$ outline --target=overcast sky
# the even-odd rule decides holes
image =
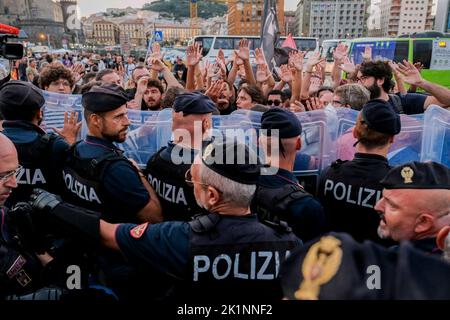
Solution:
[[[81,12],[81,16],[86,16],[97,12],[106,11],[106,8],[125,8],[129,6],[139,8],[141,8],[145,3],[152,2],[148,0],[78,0]],[[298,0],[285,0],[285,10],[295,10]]]

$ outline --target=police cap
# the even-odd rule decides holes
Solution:
[[[234,181],[244,184],[253,185],[257,183],[260,173],[261,166],[257,154],[246,145],[236,141],[236,139],[227,138],[222,141],[215,140],[209,144],[203,149],[202,158],[202,163],[215,172]]]
[[[12,80],[6,83],[0,87],[0,110],[11,109],[19,109],[17,108],[32,110],[37,110],[44,106],[45,103],[45,99],[40,89],[28,82]]]
[[[92,112],[106,112],[114,110],[124,105],[130,100],[128,95],[122,87],[115,84],[106,83],[99,86],[93,86],[89,92],[83,94],[82,99],[82,103],[84,108]]]
[[[370,101],[364,105],[361,111],[362,116],[362,120],[367,124],[369,128],[378,132],[391,135],[397,135],[401,130],[401,124],[400,117],[396,111],[392,107],[389,103],[383,100],[379,99],[375,99]]]
[[[408,299],[450,299],[450,286],[441,284],[450,282],[450,265],[439,258],[428,255],[414,248],[410,242],[403,242],[394,250],[382,247],[370,241],[359,243],[346,233],[331,233],[294,250],[286,261],[281,265],[280,272],[281,285],[285,297],[291,300],[367,300]]]
[[[450,189],[450,169],[444,165],[434,162],[411,162],[392,168],[381,181],[382,186],[387,189]]]
[[[284,109],[278,108],[273,108],[263,113],[261,120],[261,129],[267,129],[267,135],[272,135],[271,130],[279,130],[279,136],[281,139],[292,138],[301,135],[302,131],[302,127],[300,122],[293,112]]]
[[[213,113],[216,109],[214,102],[207,96],[203,94],[196,92],[191,93],[184,93],[176,97],[173,104],[173,108],[175,112],[183,112],[184,116],[192,114],[202,114]]]

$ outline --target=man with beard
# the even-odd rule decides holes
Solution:
[[[88,134],[85,140],[78,143],[69,150],[63,170],[65,186],[64,199],[79,206],[92,210],[104,213],[103,219],[112,222],[140,222],[144,221],[157,222],[161,221],[161,209],[157,196],[143,174],[123,155],[123,151],[117,148],[113,142],[123,143],[126,139],[130,122],[127,116],[127,103],[129,99],[124,89],[114,84],[104,84],[100,86],[94,86],[89,92],[84,94],[82,98],[84,113],[88,128]]]
[[[398,66],[403,81],[421,88],[428,92],[430,95],[412,93],[402,94],[390,94],[395,84],[393,80],[393,72],[388,62],[378,61],[367,61],[362,63],[357,76],[358,82],[368,89],[371,95],[370,99],[381,99],[388,102],[396,109],[398,113],[411,114],[419,114],[424,112],[428,106],[434,104],[446,107],[449,103],[450,99],[450,90],[438,85],[425,80],[421,77],[420,73],[413,65],[406,61]]]
[[[164,90],[163,86],[159,80],[151,79],[147,77],[142,77],[138,82],[135,98],[135,100],[140,110],[158,111],[162,109],[161,104],[163,96]]]
[[[61,167],[63,154],[69,147],[69,143],[74,143],[81,124],[76,122],[78,116],[75,112],[69,117],[66,112],[65,117],[64,128],[58,132],[61,136],[54,134],[48,134],[39,126],[43,119],[43,109],[45,100],[40,90],[30,83],[21,81],[9,81],[0,88],[0,111],[6,121],[3,122],[4,134],[13,142],[16,147],[22,169],[18,172],[17,181],[19,187],[15,189],[8,201],[10,205],[23,201],[27,201],[33,188],[40,188],[59,193],[62,180],[54,171]]]
[[[436,246],[436,238],[441,229],[450,224],[450,169],[444,165],[433,162],[411,162],[391,169],[380,183],[384,187],[382,199],[376,204],[375,209],[380,213],[381,219],[378,232],[381,237],[390,238],[396,241],[411,241],[414,247],[427,253],[441,255],[442,251]]]

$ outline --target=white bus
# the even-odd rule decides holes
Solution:
[[[203,48],[203,56],[207,58],[210,62],[216,59],[219,49],[222,49],[226,58],[228,58],[232,56],[234,50],[237,50],[239,42],[242,38],[248,39],[251,53],[251,61],[254,57],[253,53],[255,49],[261,47],[261,41],[259,36],[221,36],[201,35],[195,37],[193,41],[200,43]],[[317,38],[309,37],[293,37],[298,50],[313,52],[319,50],[319,43]],[[280,37],[277,47],[281,47],[282,44],[286,37]]]

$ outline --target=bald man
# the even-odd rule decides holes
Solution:
[[[412,162],[393,168],[380,183],[384,187],[382,199],[374,206],[381,216],[379,231],[380,236],[384,238],[391,238],[396,241],[410,240],[416,248],[432,254],[442,254],[441,250],[436,246],[436,238],[440,230],[446,226],[450,225],[450,169],[443,165],[432,162],[423,163],[417,162]]]
[[[16,174],[19,168],[18,157],[17,152],[13,143],[4,135],[0,132],[0,208],[2,208],[12,192],[13,189],[17,187]]]
[[[164,220],[190,221],[193,216],[204,212],[197,204],[193,192],[193,188],[188,185],[185,180],[185,174],[189,170],[195,156],[202,145],[202,142],[206,137],[212,125],[212,113],[216,110],[214,102],[205,95],[198,93],[186,93],[178,95],[174,101],[172,116],[173,120],[172,129],[174,140],[151,157],[147,164],[146,173],[148,180],[155,190],[160,201]]]

